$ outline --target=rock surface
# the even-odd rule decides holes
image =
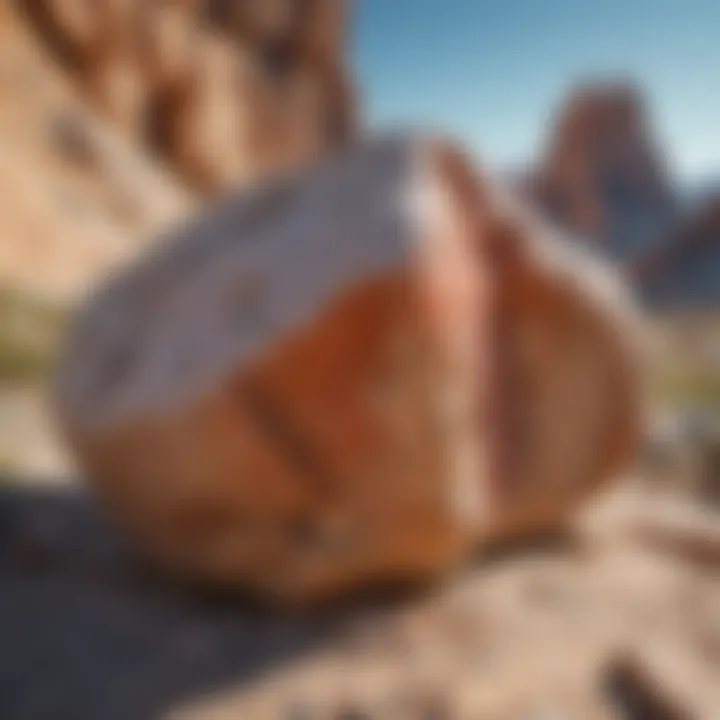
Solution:
[[[0,3],[0,284],[63,301],[73,299],[111,268],[123,263],[147,246],[147,238],[171,221],[181,218],[193,204],[190,196],[177,181],[104,122],[92,114],[44,52],[40,44],[5,0]]]
[[[712,185],[689,192],[681,190],[683,183],[671,173],[654,133],[646,99],[639,89],[629,84],[599,82],[580,85],[571,91],[551,129],[551,139],[545,155],[529,171],[511,179],[553,222],[591,245],[612,261],[622,265],[642,302],[654,311],[714,310],[720,302],[720,199],[720,194]]]
[[[670,308],[678,310],[717,308],[720,301],[720,193],[706,199],[682,217],[652,246],[632,259],[628,271],[647,301],[655,308]]]
[[[483,541],[555,528],[593,490],[613,476],[632,451],[638,421],[635,355],[621,289],[601,266],[558,242],[474,174],[461,152],[433,139],[399,137],[376,141],[307,176],[272,184],[248,195],[228,199],[156,254],[104,289],[79,320],[60,381],[60,407],[68,435],[99,494],[141,546],[165,565],[187,574],[250,588],[280,601],[307,601],[375,580],[423,580],[451,568]]]
[[[583,235],[599,244],[604,252],[615,259],[626,259],[657,238],[668,226],[673,216],[675,200],[665,164],[651,129],[645,104],[640,92],[631,85],[611,83],[591,83],[574,88],[559,113],[546,155],[541,161],[534,180],[539,201],[555,221],[568,230]]]
[[[488,534],[491,539],[519,537],[551,531],[561,525],[591,493],[617,475],[634,453],[634,446],[643,426],[641,376],[647,352],[640,320],[619,278],[596,257],[570,239],[544,226],[538,219],[505,197],[493,206],[491,225],[494,245],[508,248],[496,268],[497,298],[493,385],[497,409],[491,423],[502,439],[493,476],[493,519]]]
[[[717,527],[720,516],[657,491],[628,484],[599,501],[588,516],[581,516],[571,542],[528,548],[478,565],[431,594],[414,594],[390,605],[370,601],[310,614],[259,611],[241,600],[205,596],[161,581],[132,558],[92,503],[69,488],[51,492],[28,488],[0,488],[0,685],[4,720],[57,716],[75,720],[169,718],[176,720],[265,720],[313,718],[368,717],[377,720],[531,720],[625,720],[638,716],[622,695],[609,692],[608,674],[617,674],[617,655],[632,649],[653,659],[653,673],[665,686],[663,694],[689,701],[690,717],[714,720],[720,710],[720,587],[715,566],[695,562],[639,537],[635,525],[655,522]]]
[[[347,144],[354,135],[355,119],[354,92],[344,59],[347,0],[235,2],[217,0],[103,0],[24,0],[19,7],[72,79],[91,101],[139,144],[152,150],[194,187],[212,192],[239,184],[249,184],[266,175],[306,163]]]

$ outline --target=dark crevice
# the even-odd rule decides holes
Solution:
[[[500,494],[504,501],[508,501],[521,491],[523,465],[529,448],[529,427],[525,414],[530,392],[523,367],[523,359],[517,346],[518,334],[520,330],[518,323],[518,310],[513,304],[512,273],[517,272],[518,257],[520,242],[517,231],[501,222],[496,221],[490,226],[487,241],[486,260],[490,264],[497,279],[497,288],[493,298],[494,308],[490,330],[492,352],[490,385],[491,389],[489,432],[491,436],[492,472],[494,491]]]
[[[610,698],[623,720],[693,720],[697,717],[690,709],[685,707],[669,693],[661,679],[651,676],[643,666],[631,657],[617,658],[607,669],[604,678],[604,693]]]
[[[240,400],[263,435],[269,439],[298,475],[313,491],[317,495],[325,499],[332,497],[335,491],[328,472],[324,468],[317,452],[312,446],[308,439],[303,437],[297,428],[273,399],[263,389],[246,382],[240,392]]]
[[[290,43],[282,40],[268,40],[260,44],[256,52],[262,67],[266,74],[274,81],[279,83],[286,79],[294,65],[296,60],[294,49]]]
[[[84,67],[89,55],[86,48],[82,48],[80,44],[72,39],[53,14],[51,3],[47,0],[15,0],[15,5],[20,13],[39,36],[54,57],[65,67],[74,70]]]
[[[165,158],[171,157],[174,150],[174,122],[178,115],[180,109],[188,104],[189,87],[187,83],[177,83],[161,89],[153,94],[148,101],[145,118],[144,135],[144,140],[154,154],[160,157]]]

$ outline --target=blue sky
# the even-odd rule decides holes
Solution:
[[[659,138],[666,142],[672,164],[685,179],[720,174],[720,0],[357,0],[354,30],[354,65],[358,73],[369,121],[375,126],[428,125],[457,133],[491,164],[500,166],[521,164],[537,153],[547,129],[548,120],[574,79],[632,77],[647,90]]]

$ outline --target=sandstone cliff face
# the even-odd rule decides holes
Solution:
[[[655,143],[640,93],[631,86],[620,84],[591,84],[575,89],[561,110],[547,151],[534,178],[535,191],[541,205],[561,226],[594,242],[609,256],[623,261],[659,236],[668,226],[673,215],[675,202],[662,158]]]
[[[158,155],[185,180],[199,190],[214,192],[232,185],[249,184],[264,176],[312,161],[351,142],[355,126],[354,93],[344,59],[347,0],[171,0],[17,0],[25,16],[82,92],[128,135]]]
[[[314,161],[349,142],[354,132],[354,95],[343,58],[347,19],[347,3],[324,1],[222,2],[119,0],[1,0],[0,5],[0,212],[0,285],[68,300],[78,296],[97,278],[143,249],[157,231],[191,212],[201,195],[233,186],[251,185],[266,176]]]
[[[559,242],[475,175],[462,153],[430,138],[400,137],[370,143],[313,172],[228,200],[151,257],[120,276],[89,305],[73,335],[60,382],[60,407],[65,427],[90,482],[139,545],[160,563],[188,576],[248,588],[281,602],[308,602],[373,581],[428,579],[453,567],[483,542],[555,528],[590,494],[613,477],[630,455],[638,429],[636,365],[622,292],[606,269]]]
[[[5,2],[0,3],[0,285],[64,300],[83,292],[98,277],[146,247],[147,239],[170,222],[183,216],[193,204],[191,198],[173,178],[150,161],[139,149],[115,133],[112,127],[92,115],[17,16]]]

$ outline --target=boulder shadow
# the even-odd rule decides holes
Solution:
[[[295,614],[265,609],[250,599],[196,590],[155,574],[131,553],[86,493],[69,489],[49,489],[0,482],[0,716],[5,720],[48,718],[55,720],[147,720],[163,717],[171,710],[215,691],[249,685],[277,666],[338,641],[352,626],[402,597],[375,597],[310,614]]]

